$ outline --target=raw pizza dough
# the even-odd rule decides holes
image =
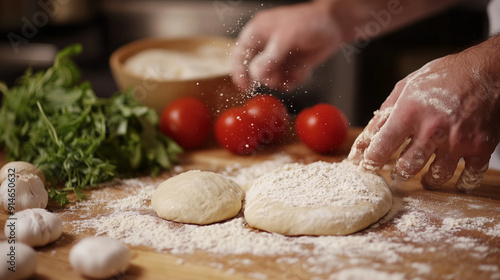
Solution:
[[[254,181],[250,189],[246,194],[246,202],[244,214],[249,225],[263,230],[288,235],[346,235],[363,229],[376,222],[389,211],[392,204],[392,194],[383,178],[375,174],[360,171],[357,166],[347,161],[338,163],[316,162],[309,164],[291,163],[273,172],[266,174]]]
[[[174,177],[168,179],[159,185],[153,194],[151,202],[153,209],[159,216],[168,220],[185,223],[200,224],[200,225],[209,224],[225,220],[233,217],[238,214],[241,209],[244,192],[238,184],[231,180],[219,174],[205,171],[194,170],[182,173]]]

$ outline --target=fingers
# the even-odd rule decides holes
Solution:
[[[489,162],[489,157],[468,157],[464,158],[465,162],[465,167],[456,183],[456,188],[461,191],[466,191],[464,192],[470,191],[479,186],[482,180],[484,173],[487,171]]]
[[[459,158],[453,157],[447,153],[438,151],[434,160],[431,164],[427,173],[422,176],[421,182],[424,188],[429,189],[434,189],[450,180],[453,176],[459,161]]]
[[[435,119],[424,122],[421,124],[419,133],[413,137],[410,143],[401,154],[397,161],[395,166],[392,171],[391,176],[393,180],[407,180],[413,177],[422,170],[431,157],[438,149],[449,137],[445,130],[440,127],[440,122]],[[451,160],[447,160],[446,153],[440,153],[438,154],[434,173],[431,172],[431,175],[439,175],[437,170],[446,171],[442,165],[454,162]]]
[[[291,69],[288,70],[284,69],[283,65],[285,58],[282,42],[275,36],[269,40],[266,46],[260,53],[256,54],[250,63],[248,70],[251,79],[262,82],[264,86],[272,88],[281,88],[283,83],[287,83],[282,78],[284,71],[291,71]]]
[[[232,51],[233,63],[232,80],[233,78],[234,83],[240,87],[245,89],[250,87],[252,83],[248,70],[249,65],[252,60],[264,47],[267,39],[262,35],[258,34],[254,27],[249,24],[241,33],[235,46]]]
[[[355,164],[359,165],[363,159],[365,150],[369,147],[372,142],[372,138],[377,134],[387,121],[393,110],[393,106],[396,102],[406,84],[406,78],[397,83],[394,89],[382,105],[379,111],[374,112],[374,116],[369,122],[361,134],[358,136],[353,145],[347,158]]]
[[[301,69],[294,66],[298,65],[284,65],[287,61],[290,52],[285,49],[289,45],[283,41],[281,37],[276,35],[269,38],[262,38],[260,39],[253,35],[247,35],[243,33],[242,38],[233,52],[234,61],[233,70],[233,81],[239,86],[243,88],[248,88],[257,82],[269,88],[282,89],[288,89],[294,86],[299,82],[304,80],[311,69]],[[253,38],[249,41],[247,37]],[[297,72],[295,69],[302,70]]]
[[[262,25],[265,22],[269,22],[269,13],[264,17],[256,18],[248,24],[240,34],[237,45],[233,50],[233,70],[232,74],[234,82],[241,87],[247,88],[257,83],[266,87],[281,90],[288,90],[296,86],[311,76],[314,67],[320,62],[313,59],[316,54],[300,47],[297,41],[297,36],[296,32],[289,29],[285,29],[274,26]]]
[[[293,34],[285,33],[280,33],[271,36],[263,50],[254,56],[248,67],[250,79],[258,81],[268,88],[272,88],[280,90],[287,90],[293,88],[298,84],[304,81],[311,76],[313,68],[315,65],[311,60],[310,55],[305,53],[301,55],[298,49],[294,48],[296,39]]]
[[[380,129],[385,123],[389,117],[393,107],[389,107],[383,110],[375,112],[373,117],[365,128],[355,141],[352,147],[348,156],[348,159],[357,165],[360,163],[363,158],[364,152],[369,146],[373,137]]]
[[[241,88],[246,89],[250,87],[251,83],[250,77],[249,77],[247,69],[248,60],[245,59],[246,56],[244,51],[240,51],[237,47],[233,52],[233,56],[235,60],[234,59],[232,70],[232,78],[234,83]]]
[[[428,148],[428,142],[424,139],[418,138],[414,138],[401,154],[396,163],[396,164],[391,173],[391,178],[394,180],[407,180],[415,176],[425,165],[433,154],[434,150]]]
[[[363,158],[360,163],[360,166],[367,171],[377,172],[391,157],[411,134],[412,133],[411,128],[407,126],[404,122],[398,119],[398,116],[392,115],[387,119],[387,121],[373,137],[369,146],[365,150]]]

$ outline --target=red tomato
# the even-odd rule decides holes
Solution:
[[[215,123],[215,135],[218,142],[221,146],[232,152],[240,154],[248,154],[254,152],[259,145],[257,134],[258,130],[252,117],[247,114],[243,107],[235,107],[227,110],[218,117]]]
[[[269,144],[274,143],[281,139],[285,134],[286,131],[289,126],[289,118],[287,109],[283,103],[276,97],[269,95],[260,95],[250,99],[245,103],[244,107],[248,114],[254,118],[259,130],[258,135],[259,142],[263,144]]]
[[[295,124],[296,131],[301,141],[315,152],[322,153],[326,153],[331,152],[338,148],[343,143],[347,136],[348,130],[348,123],[346,118],[340,110],[334,106],[322,103],[303,110],[297,116]]]
[[[205,104],[196,98],[190,97],[182,97],[184,98],[179,98],[168,104],[162,112],[160,120],[160,130],[166,135],[170,137],[182,147],[186,149],[190,149],[198,147],[207,141],[212,129],[212,122],[209,110]]]

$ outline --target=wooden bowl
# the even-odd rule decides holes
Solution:
[[[129,88],[133,89],[135,98],[141,103],[154,109],[160,114],[166,105],[177,98],[190,96],[198,98],[208,106],[214,117],[227,108],[240,104],[244,99],[244,94],[232,81],[230,73],[196,79],[160,80],[137,75],[128,70],[124,66],[125,61],[132,56],[144,50],[151,49],[159,49],[177,50],[185,52],[194,51],[201,47],[209,45],[220,47],[226,49],[229,56],[235,40],[223,37],[197,37],[195,38],[186,38],[164,39],[154,38],[138,40],[125,45],[113,52],[110,58],[110,65],[113,76],[118,86],[121,90],[125,90]]]

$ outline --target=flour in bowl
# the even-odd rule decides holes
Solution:
[[[204,78],[229,74],[231,70],[231,63],[229,55],[225,49],[214,46],[203,46],[192,52],[163,49],[150,49],[139,52],[125,61],[125,68],[129,71],[139,76],[150,79],[167,81],[170,80],[186,80]]]

